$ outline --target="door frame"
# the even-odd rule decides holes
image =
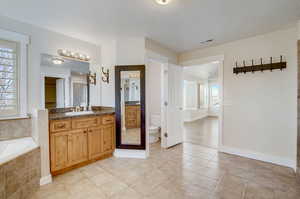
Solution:
[[[48,77],[62,79],[64,80],[64,106],[66,107],[70,105],[70,99],[69,78],[70,77],[69,75],[59,74],[55,74],[47,72],[41,72],[40,77],[40,98],[41,96],[40,104],[40,108],[44,110],[45,108],[45,78]]]
[[[149,67],[148,64],[150,62],[155,62],[159,64],[161,64],[161,73],[157,75],[159,75],[161,79],[161,91],[160,89],[161,95],[161,130],[160,134],[161,140],[161,146],[162,148],[166,148],[163,139],[164,134],[163,131],[163,126],[166,125],[166,121],[164,118],[165,112],[166,114],[166,109],[164,106],[164,97],[163,99],[164,93],[164,71],[167,70],[168,70],[169,59],[152,51],[148,50],[147,49],[146,64],[146,71],[150,69],[147,68]],[[149,156],[150,143],[149,140],[149,133],[148,131],[146,135],[147,139],[146,148],[147,156]],[[149,126],[147,126],[147,130],[150,126],[150,115],[150,111],[147,111],[146,120],[147,122],[145,123],[149,124]],[[150,95],[149,90],[150,89],[146,89],[146,95],[148,96]],[[147,80],[146,83],[146,88],[150,86],[149,84],[149,80]],[[150,79],[148,78],[147,77],[149,74],[149,73],[147,73],[146,76],[146,79]],[[145,102],[148,103],[148,101]]]
[[[216,56],[211,56],[198,59],[195,59],[179,63],[184,67],[188,67],[191,66],[200,65],[208,63],[217,61],[219,62],[218,77],[219,90],[220,104],[220,109],[218,115],[218,122],[219,126],[218,131],[218,146],[217,150],[220,151],[222,150],[223,144],[223,139],[224,119],[224,55],[214,55]]]

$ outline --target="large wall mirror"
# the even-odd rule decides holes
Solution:
[[[138,149],[145,150],[145,65],[138,66],[134,65],[132,66],[116,66],[115,71],[115,75],[116,101],[116,117],[117,148],[130,149]]]
[[[87,62],[74,60],[51,55],[45,54],[41,54],[41,72],[43,76],[44,84],[44,105],[46,109],[59,108],[74,107],[78,106],[85,107],[89,106],[90,102],[89,95],[90,97],[88,76],[90,71],[90,64]]]

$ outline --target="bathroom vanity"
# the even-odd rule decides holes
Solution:
[[[112,156],[115,146],[115,113],[113,108],[104,107],[98,108],[98,109],[86,112],[62,112],[63,109],[56,109],[60,111],[54,113],[50,111],[49,116],[50,155],[51,165],[51,175],[58,175],[74,168],[80,167],[89,163]]]

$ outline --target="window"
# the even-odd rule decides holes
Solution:
[[[208,100],[208,93],[207,82],[206,84],[204,83],[200,83],[199,86],[199,108],[207,108]]]
[[[73,106],[87,106],[87,84],[79,83],[73,83]]]
[[[211,88],[211,95],[210,102],[212,106],[219,106],[219,86],[217,85],[212,85]]]
[[[17,63],[17,44],[16,42],[12,42],[1,40],[0,41],[0,111],[1,115],[17,115],[18,113],[18,94]]]
[[[184,80],[184,108],[187,109],[197,109],[198,107],[198,85],[196,81],[190,81]]]
[[[25,117],[27,113],[26,109],[27,107],[27,77],[27,45],[29,41],[28,37],[17,33],[4,30],[0,30],[0,119],[7,118]]]

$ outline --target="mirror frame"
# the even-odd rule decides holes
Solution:
[[[116,124],[116,148],[121,149],[128,149],[145,150],[146,148],[146,125],[145,114],[146,110],[145,97],[146,93],[145,82],[145,65],[123,65],[119,66],[115,66],[115,92]],[[122,134],[121,107],[121,91],[120,93],[121,87],[121,71],[140,71],[140,90],[141,118],[141,141],[140,145],[136,145],[122,144],[122,140],[121,132]]]

